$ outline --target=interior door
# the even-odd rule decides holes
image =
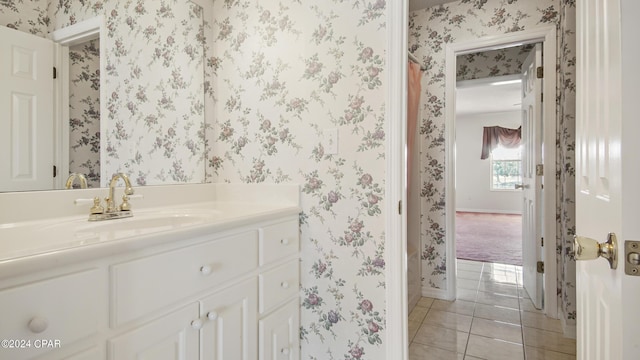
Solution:
[[[576,130],[576,233],[603,242],[610,232],[616,233],[618,241],[618,263],[615,269],[602,259],[577,261],[576,277],[577,307],[577,354],[579,359],[638,359],[640,346],[640,311],[637,306],[640,295],[640,277],[625,275],[625,240],[640,240],[640,192],[638,185],[640,170],[638,163],[640,127],[637,114],[640,74],[637,63],[640,53],[637,35],[640,31],[640,23],[636,20],[640,14],[640,4],[635,0],[584,0],[577,3],[577,107]],[[576,248],[576,258],[582,257],[583,253]]]
[[[53,98],[53,65],[54,43],[50,40],[5,27],[0,25],[0,90],[0,164],[3,164],[0,173],[0,191],[40,190],[53,188],[54,145]]]
[[[541,309],[543,305],[543,275],[537,271],[537,263],[542,260],[542,211],[543,207],[541,194],[542,188],[542,177],[536,173],[536,165],[542,163],[542,79],[537,78],[537,69],[542,63],[542,44],[536,44],[534,48],[524,62],[522,68],[522,138],[523,142],[522,163],[523,191],[522,226],[523,266],[523,285],[536,308]]]

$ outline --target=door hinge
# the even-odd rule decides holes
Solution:
[[[544,247],[544,239],[542,236],[541,241],[541,247]]]
[[[544,174],[544,168],[543,164],[537,164],[536,167],[536,175],[539,176],[543,176]]]
[[[53,177],[55,178],[57,175],[57,168],[54,164],[53,169]]]
[[[536,70],[536,74],[538,79],[542,79],[544,76],[544,68],[542,66],[538,66]]]
[[[56,67],[53,67],[53,79],[57,79],[57,71]]]
[[[540,274],[544,273],[544,262],[540,261],[538,261],[537,264],[537,273],[542,273]]]
[[[402,213],[402,201],[400,200],[398,204],[398,212],[400,216]]]

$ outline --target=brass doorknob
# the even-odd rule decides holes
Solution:
[[[611,269],[617,269],[617,239],[615,233],[609,233],[605,243],[599,243],[595,240],[590,238],[574,235],[574,251],[576,260],[588,260],[597,259],[598,257],[602,257],[608,260]]]

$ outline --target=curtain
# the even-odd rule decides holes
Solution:
[[[412,159],[414,155],[414,147],[416,134],[421,88],[421,82],[422,72],[419,64],[409,61],[408,64],[408,80],[407,123],[407,186],[411,177],[412,166]]]
[[[499,145],[501,145],[506,148],[515,148],[519,146],[521,142],[521,127],[514,129],[505,128],[497,126],[491,127],[484,127],[482,147],[481,159],[487,159],[492,151]]]

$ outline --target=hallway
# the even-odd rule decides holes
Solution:
[[[445,359],[473,360],[478,359],[500,359],[511,360],[524,359],[531,360],[564,360],[575,359],[576,343],[574,339],[563,338],[560,320],[548,319],[538,310],[534,308],[522,286],[522,268],[518,266],[462,260],[457,260],[457,288],[458,299],[452,302],[423,297],[409,316],[410,360]]]

